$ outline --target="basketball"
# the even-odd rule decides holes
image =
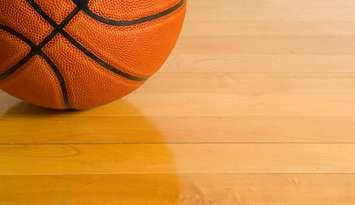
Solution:
[[[138,88],[161,67],[174,47],[179,36],[183,24],[186,8],[186,0],[113,0],[107,1],[97,0],[0,0],[0,89],[22,100],[39,106],[56,109],[73,109],[77,110],[86,109],[105,104],[123,97]]]

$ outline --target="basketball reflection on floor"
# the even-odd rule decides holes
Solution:
[[[0,129],[7,134],[0,137],[0,145],[9,149],[16,149],[16,153],[0,172],[0,199],[5,199],[8,204],[113,204],[178,204],[179,186],[178,179],[174,172],[175,163],[168,148],[164,143],[164,138],[152,123],[142,115],[136,107],[125,101],[120,101],[97,109],[79,112],[60,112],[36,107],[24,103],[20,103],[8,108],[1,117]],[[156,167],[160,163],[171,164],[171,173],[155,173]],[[152,149],[149,143],[160,144]],[[24,162],[24,159],[29,159],[30,163]],[[140,157],[146,155],[150,157]]]

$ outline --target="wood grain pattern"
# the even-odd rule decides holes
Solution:
[[[288,204],[292,205],[321,203],[327,205],[338,204],[351,205],[355,198],[355,180],[354,175],[333,175],[311,174],[242,174],[232,175],[194,174],[184,175],[164,174],[144,175],[127,174],[123,175],[94,175],[38,176],[8,176],[0,177],[2,193],[6,201],[11,201],[11,204],[25,204],[23,199],[31,199],[32,204],[85,204],[92,205],[101,204],[105,205],[118,204],[156,204],[193,205],[216,204],[226,205],[235,204],[264,204],[269,205]]]
[[[136,174],[169,173],[285,173],[355,173],[354,145],[338,144],[329,145],[295,144],[229,144],[195,144],[169,145],[161,144],[157,145],[147,144],[129,144],[117,145],[113,144],[93,145],[34,145],[0,145],[0,175],[50,175],[99,174],[117,174],[132,173]]]
[[[341,0],[262,0],[225,0],[219,1],[191,0],[184,32],[176,48],[160,73],[149,80],[145,86],[123,100],[91,110],[79,112],[59,112],[33,107],[0,92],[0,205],[17,205],[36,204],[40,205],[117,204],[210,205],[255,204],[268,205],[325,204],[355,204],[355,198],[355,33],[355,1]]]

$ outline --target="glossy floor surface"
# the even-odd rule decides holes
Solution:
[[[185,29],[178,45],[162,70],[141,89],[120,101],[88,111],[78,112],[57,112],[38,108],[20,102],[4,93],[0,94],[0,205],[114,205],[118,204],[151,205],[208,205],[259,204],[263,205],[336,204],[355,204],[355,0],[224,0],[220,1],[204,0],[191,0]]]

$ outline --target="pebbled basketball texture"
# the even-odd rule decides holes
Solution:
[[[36,105],[57,109],[86,109],[111,102],[128,94],[139,87],[162,66],[173,48],[179,35],[184,19],[186,8],[186,0],[23,0],[0,0],[0,88],[13,96]]]

